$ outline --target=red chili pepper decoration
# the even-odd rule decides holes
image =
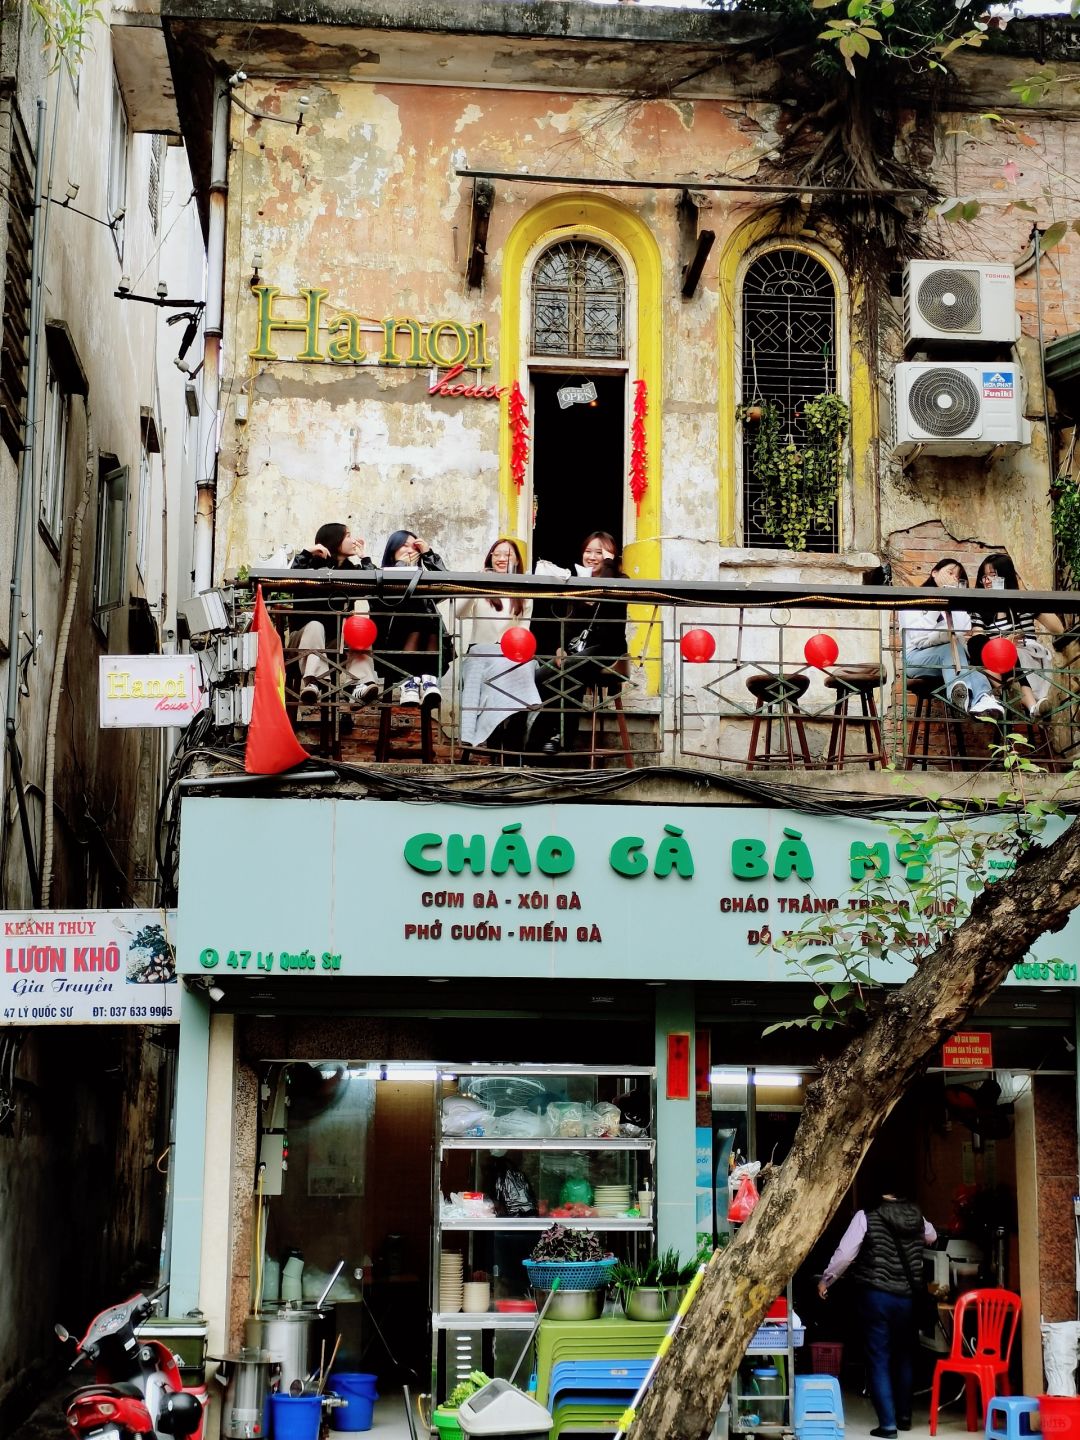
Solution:
[[[639,515],[641,503],[648,486],[648,463],[645,421],[648,412],[647,383],[643,378],[634,382],[634,404],[631,434],[631,452],[629,472],[629,485],[635,504],[636,510]]]
[[[526,403],[518,382],[514,380],[510,391],[508,405],[508,420],[511,440],[510,459],[511,476],[519,493],[524,485],[529,453],[529,426]]]

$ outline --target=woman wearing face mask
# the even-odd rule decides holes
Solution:
[[[461,742],[468,747],[498,742],[504,750],[519,753],[523,750],[527,712],[541,703],[535,680],[535,661],[517,663],[506,658],[499,643],[506,631],[514,627],[529,628],[532,601],[520,597],[508,598],[488,592],[481,596],[461,598],[455,602],[455,619],[468,624],[466,653],[461,664]],[[502,537],[490,547],[483,564],[484,571],[498,575],[519,574],[524,570],[522,553],[515,541]]]
[[[380,599],[371,606],[379,624],[378,654],[388,656],[388,678],[403,676],[399,703],[436,708],[440,702],[439,678],[451,658],[448,639],[434,601],[413,595],[401,600]],[[391,533],[384,550],[381,566],[384,570],[398,568],[427,571],[445,571],[446,566],[427,541],[404,529]]]
[[[1047,714],[1054,707],[1051,696],[1053,663],[1051,651],[1039,640],[1035,627],[1037,623],[1052,634],[1063,634],[1064,626],[1056,614],[1014,609],[1003,609],[993,613],[974,617],[972,635],[968,641],[968,654],[973,663],[980,664],[983,650],[987,642],[996,636],[1011,639],[1017,648],[1017,665],[1001,676],[1002,684],[1015,683],[1027,714],[1034,718]],[[976,590],[1019,590],[1021,585],[1011,558],[1005,552],[985,556],[976,575]]]
[[[935,679],[943,683],[950,705],[971,715],[992,720],[1004,718],[1004,708],[993,694],[987,676],[970,665],[964,638],[971,629],[971,617],[966,611],[930,608],[899,612],[906,679],[925,678]],[[936,564],[924,584],[927,589],[968,589],[968,574],[958,560],[947,557]]]
[[[361,599],[351,602],[345,597],[327,600],[316,609],[305,608],[300,613],[310,616],[297,635],[290,634],[289,645],[299,651],[301,670],[301,702],[306,705],[318,704],[329,681],[330,668],[326,656],[329,635],[337,643],[341,623],[348,613],[368,614],[368,601]],[[291,568],[310,570],[374,569],[372,562],[364,553],[365,543],[362,538],[353,538],[345,524],[333,522],[320,526],[311,549],[302,549],[293,558]],[[366,705],[378,697],[379,687],[370,651],[348,650],[345,668],[351,683],[349,699],[354,706]]]
[[[571,602],[563,617],[545,623],[545,648],[552,655],[539,671],[539,685],[544,707],[535,719],[530,736],[530,747],[548,757],[573,748],[580,725],[583,697],[590,687],[610,691],[620,689],[625,679],[620,669],[627,651],[626,602],[607,600],[590,601],[586,598]],[[600,579],[625,578],[616,542],[608,532],[593,531],[583,541],[578,574]]]

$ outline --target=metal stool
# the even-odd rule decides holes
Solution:
[[[851,757],[853,761],[866,762],[870,768],[888,763],[880,719],[876,705],[875,692],[884,682],[885,676],[880,664],[863,664],[833,667],[827,672],[824,684],[827,689],[836,691],[826,768],[844,769],[847,757],[847,734],[849,727],[863,732],[864,754]],[[861,718],[851,718],[848,704],[855,696],[860,700]]]
[[[953,763],[955,759],[968,760],[968,755],[962,720],[958,723],[949,716],[947,703],[939,693],[944,682],[930,677],[915,677],[906,680],[906,690],[916,697],[916,707],[909,727],[903,769],[911,770],[919,757],[918,746],[921,732],[921,767],[925,773],[933,758],[929,753],[930,729],[934,726],[941,726],[944,732],[945,748],[945,759],[950,770],[957,768]],[[937,704],[940,714],[934,715],[933,708]]]
[[[1031,1417],[1039,1414],[1039,1403],[1037,1399],[1021,1396],[1001,1396],[991,1399],[987,1407],[985,1429],[985,1440],[1021,1440],[1039,1432],[1032,1428]]]
[[[792,736],[793,729],[798,741],[801,763],[807,768],[813,768],[814,764],[807,741],[802,713],[797,702],[809,687],[809,677],[801,674],[774,674],[760,673],[746,677],[746,686],[756,702],[746,764],[748,771],[758,766],[784,765],[794,769],[797,763]],[[774,722],[782,729],[785,753],[774,755],[772,749],[772,734]],[[765,729],[764,750],[759,756],[758,745],[763,720]]]

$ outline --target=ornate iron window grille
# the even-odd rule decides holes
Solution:
[[[811,254],[798,249],[775,249],[758,256],[746,270],[742,293],[742,404],[769,402],[780,407],[782,433],[799,447],[807,435],[801,412],[805,401],[836,390],[836,290],[827,268]],[[743,545],[752,548],[781,547],[782,540],[764,531],[764,486],[754,472],[754,424],[743,423]],[[834,553],[838,542],[838,517],[835,505],[829,525],[810,531],[806,545],[807,551]]]
[[[625,359],[625,319],[626,279],[622,265],[612,252],[595,243],[570,239],[553,245],[541,255],[534,269],[531,288],[532,354],[577,358]]]

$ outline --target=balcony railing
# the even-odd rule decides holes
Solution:
[[[714,770],[826,772],[881,769],[995,769],[1018,737],[1022,751],[1050,771],[1069,768],[1080,744],[1077,674],[1080,636],[1042,637],[1049,649],[1004,673],[968,663],[963,632],[927,667],[910,645],[905,656],[898,616],[906,609],[965,610],[974,620],[1004,610],[1059,613],[1070,627],[1078,597],[1060,593],[956,591],[838,586],[810,591],[795,585],[696,584],[415,572],[268,571],[249,577],[248,586],[259,585],[286,648],[286,704],[302,741],[313,753],[366,763],[523,764],[564,769],[661,766]],[[366,649],[349,648],[358,614],[374,622],[374,640],[359,627]]]

